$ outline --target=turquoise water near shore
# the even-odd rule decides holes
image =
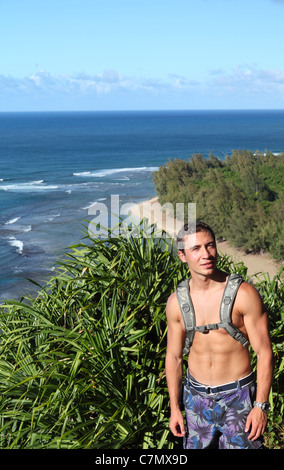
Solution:
[[[202,153],[205,157],[212,153],[222,159],[235,148],[278,153],[284,150],[284,111],[164,111],[138,112],[5,113],[0,113],[0,300],[17,297],[32,288],[26,277],[42,282],[53,272],[55,262],[69,244],[78,243],[83,237],[84,221],[89,218],[89,209],[93,202],[100,201],[109,206],[111,195],[118,195],[121,206],[126,202],[137,203],[155,196],[152,173],[171,158],[187,159],[194,153]]]

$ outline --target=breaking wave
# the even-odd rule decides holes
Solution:
[[[94,171],[86,171],[77,173],[73,173],[74,176],[89,177],[103,177],[118,173],[135,172],[144,172],[148,171],[152,172],[158,170],[158,167],[147,167],[143,166],[145,167],[133,167],[119,168],[105,169]]]

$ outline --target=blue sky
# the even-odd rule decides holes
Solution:
[[[96,110],[185,109],[284,109],[284,0],[0,0],[0,111]]]

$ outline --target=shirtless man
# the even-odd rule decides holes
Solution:
[[[184,383],[183,399],[186,419],[186,427],[180,406],[182,383],[183,350],[185,339],[185,327],[176,292],[169,297],[166,310],[168,325],[166,364],[166,373],[171,409],[170,428],[173,434],[184,439],[184,448],[260,448],[262,444],[262,436],[267,423],[268,400],[273,374],[273,357],[268,328],[268,319],[259,295],[255,288],[246,282],[242,282],[237,292],[232,311],[232,323],[250,343],[257,356],[257,389],[252,371],[248,348],[235,339],[223,328],[202,332],[196,330],[188,357],[188,368]],[[222,297],[228,278],[228,273],[223,272],[216,267],[217,255],[215,236],[210,227],[203,222],[195,224],[193,230],[185,224],[178,237],[179,256],[182,262],[187,263],[190,271],[189,291],[195,313],[196,325],[201,326],[220,322],[219,311]]]

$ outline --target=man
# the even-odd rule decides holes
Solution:
[[[196,327],[190,327],[191,340],[186,340],[185,321],[177,291],[169,297],[166,310],[168,325],[166,364],[166,374],[171,406],[170,428],[175,436],[184,438],[184,448],[260,448],[262,444],[262,436],[267,423],[268,400],[273,374],[273,357],[268,328],[268,319],[259,295],[253,286],[241,280],[232,305],[231,322],[226,320],[220,321],[220,304],[224,305],[223,295],[230,276],[216,267],[217,255],[215,236],[211,228],[203,222],[198,222],[192,227],[187,224],[180,231],[177,238],[180,260],[189,266],[191,278],[185,281]],[[182,384],[183,350],[185,341],[189,341],[188,368],[184,383],[183,397],[187,426],[185,426],[180,404]],[[252,371],[248,346],[249,342],[257,355],[257,389]],[[186,306],[185,311],[191,307]]]

